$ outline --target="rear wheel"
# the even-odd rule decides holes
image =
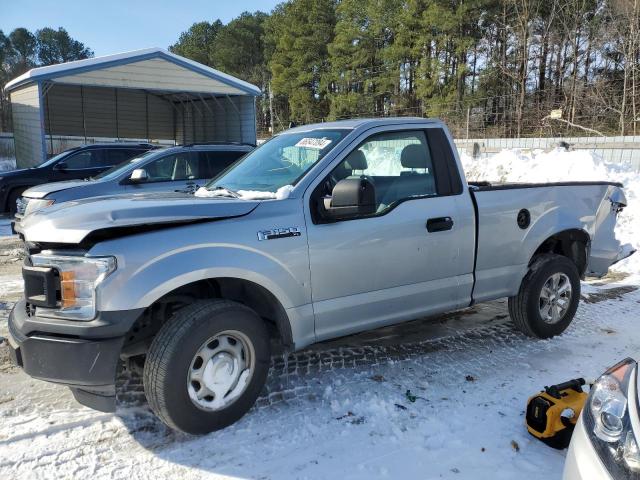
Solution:
[[[203,434],[226,427],[241,418],[252,406],[263,387],[267,376],[270,358],[269,334],[263,320],[252,310],[235,302],[224,300],[212,300],[198,302],[180,310],[162,328],[151,344],[144,367],[144,388],[149,404],[158,417],[170,427],[191,434]]]
[[[580,297],[580,280],[577,268],[573,262],[566,257],[554,254],[545,254],[537,257],[532,264],[529,271],[523,280],[517,295],[509,298],[508,303],[510,316],[516,327],[526,335],[539,338],[550,338],[563,332],[570,324],[576,312]]]

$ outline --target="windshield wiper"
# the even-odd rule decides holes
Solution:
[[[239,194],[233,190],[221,185],[222,186],[216,186],[212,188],[214,189],[209,189],[212,191],[219,192],[221,196],[226,196],[234,198],[241,198],[240,194]]]

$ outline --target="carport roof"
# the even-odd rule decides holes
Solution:
[[[153,59],[161,59],[169,62],[238,90],[240,94],[256,96],[261,95],[260,89],[249,83],[199,63],[177,55],[160,48],[150,48],[127,52],[54,65],[34,68],[7,83],[5,88],[7,92],[28,84],[43,81],[55,81],[55,79],[98,70],[121,66]]]

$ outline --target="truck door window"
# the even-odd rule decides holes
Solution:
[[[431,154],[424,131],[404,131],[378,134],[369,138],[353,151],[333,170],[327,183],[330,190],[341,179],[364,176],[374,184],[376,196],[377,212],[383,213],[402,201],[414,197],[438,195]]]

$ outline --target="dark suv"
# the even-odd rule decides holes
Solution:
[[[253,145],[234,143],[221,143],[214,142],[205,144],[195,144],[158,149],[133,158],[97,175],[88,181],[57,182],[33,187],[23,192],[22,197],[17,201],[18,207],[15,217],[15,230],[20,232],[19,223],[23,217],[51,205],[88,198],[123,194],[164,193],[192,193],[253,149]]]
[[[16,210],[16,202],[25,190],[33,186],[51,182],[89,178],[129,159],[137,156],[157,147],[150,144],[136,143],[112,143],[108,144],[93,144],[69,149],[53,157],[36,167],[0,173],[0,212],[14,214]]]

